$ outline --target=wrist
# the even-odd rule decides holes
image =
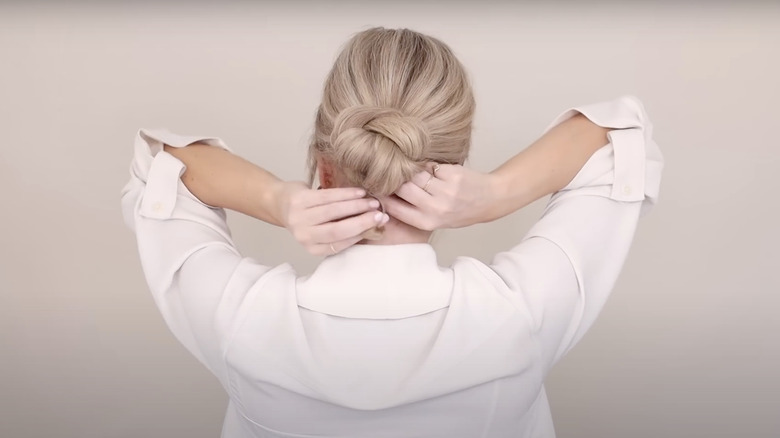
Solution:
[[[488,197],[490,207],[488,211],[488,220],[491,221],[498,219],[509,213],[505,212],[509,196],[509,189],[510,185],[504,173],[495,171],[488,174],[490,186],[489,196]]]
[[[277,179],[272,179],[262,192],[260,211],[267,211],[267,217],[262,219],[271,224],[285,228],[287,227],[286,218],[286,213],[289,209],[289,203],[290,183]]]

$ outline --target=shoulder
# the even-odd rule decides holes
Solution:
[[[475,258],[462,256],[456,259],[451,266],[454,280],[453,294],[468,294],[480,300],[500,300],[518,310],[525,311],[525,307],[521,298],[515,289],[509,284],[493,269],[485,263]]]

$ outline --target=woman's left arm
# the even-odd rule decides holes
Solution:
[[[180,342],[226,385],[224,355],[239,312],[249,292],[266,275],[281,275],[287,268],[274,269],[241,255],[233,241],[226,220],[225,208],[231,208],[278,225],[287,226],[312,252],[331,253],[330,244],[338,251],[356,240],[361,232],[374,226],[376,221],[370,200],[362,199],[358,189],[309,190],[303,183],[284,183],[269,173],[234,155],[223,141],[217,138],[181,136],[164,130],[141,130],[137,134],[129,181],[122,192],[122,208],[125,222],[134,232],[143,273],[154,300],[168,327]],[[352,213],[358,216],[332,223],[327,220]]]
[[[315,255],[325,255],[340,251],[360,241],[362,233],[386,221],[387,217],[378,211],[379,201],[364,198],[365,191],[358,188],[341,188],[313,190],[303,183],[282,181],[266,170],[222,148],[200,143],[196,143],[183,148],[165,145],[164,150],[183,162],[186,167],[181,179],[189,191],[205,204],[240,212],[271,224],[287,228],[308,251]]]

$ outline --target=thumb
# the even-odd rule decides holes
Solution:
[[[420,229],[430,229],[430,224],[427,223],[426,216],[422,211],[413,205],[395,196],[393,196],[383,199],[383,204],[387,214],[392,217],[400,221]]]

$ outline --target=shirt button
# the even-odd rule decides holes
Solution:
[[[152,206],[152,210],[155,212],[159,212],[158,213],[162,211],[164,207],[163,203],[158,201],[159,202],[155,202]]]
[[[622,187],[622,191],[624,195],[629,195],[632,193],[632,189],[629,185],[625,185]]]

